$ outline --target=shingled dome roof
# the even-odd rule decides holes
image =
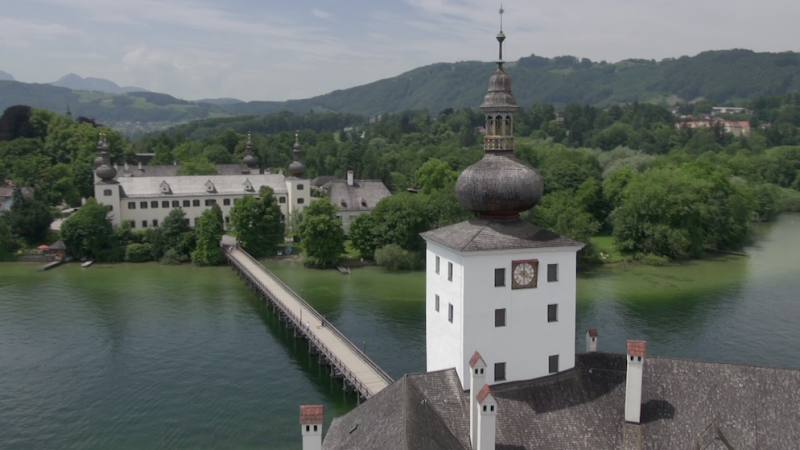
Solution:
[[[301,154],[301,147],[299,143],[299,134],[295,134],[296,139],[293,148],[293,153],[294,161],[290,164],[288,168],[289,172],[292,176],[300,177],[306,173],[306,169],[300,160]]]

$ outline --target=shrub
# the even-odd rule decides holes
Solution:
[[[146,262],[152,260],[152,244],[146,243],[144,244],[131,244],[127,246],[125,253],[125,260],[128,262]]]
[[[669,263],[669,259],[665,256],[660,256],[652,253],[648,253],[641,258],[641,262],[644,264],[654,266],[663,266]]]
[[[185,255],[180,253],[178,250],[173,248],[167,251],[164,255],[160,261],[161,264],[170,265],[179,265],[189,260],[189,257]]]
[[[414,270],[419,269],[422,265],[422,258],[419,254],[402,249],[399,245],[393,244],[389,244],[380,248],[375,251],[375,259],[378,265],[382,266],[391,271],[402,270]]]

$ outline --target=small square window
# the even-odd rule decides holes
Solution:
[[[223,205],[225,206],[229,206],[230,204],[230,200],[229,198],[225,198],[224,200],[223,198]]]
[[[304,204],[304,198],[298,198],[297,200],[297,204]]]
[[[152,221],[152,226],[154,227],[158,227],[158,221],[159,220],[155,219],[153,220]]]
[[[310,430],[310,425],[306,425],[306,431],[309,432]]]
[[[558,281],[558,264],[548,264],[547,267],[547,281],[550,282],[554,282]]]
[[[439,312],[440,308],[440,297],[437,293],[435,296],[435,311],[438,312]]]
[[[134,220],[131,220],[130,222],[129,220],[130,226],[132,229],[136,227],[136,224]]]
[[[495,287],[501,287],[505,286],[505,268],[499,268],[495,269],[495,278],[494,283]]]
[[[453,266],[452,262],[448,262],[448,281],[452,281],[453,277]]]
[[[132,210],[136,209],[136,203],[134,202],[128,202],[128,209]]]
[[[205,202],[205,206],[213,206],[215,203],[216,205],[216,199],[206,199]]]
[[[506,309],[504,308],[502,309],[495,309],[495,327],[505,327],[506,325]]]
[[[279,203],[281,204],[285,204],[286,202],[286,197],[281,196],[280,198],[279,196]]]
[[[106,210],[109,211],[113,211],[113,205],[105,205]]]
[[[506,363],[502,362],[504,363],[495,363],[494,368],[494,381],[502,381],[506,380]]]
[[[549,304],[547,310],[548,322],[557,322],[557,310],[558,305],[556,304]]]
[[[297,190],[304,190],[304,184],[298,184],[297,186]]]
[[[191,205],[190,201],[188,200],[183,200],[182,204],[184,208],[185,207],[190,207]]]
[[[142,223],[142,228],[147,228],[148,226],[148,222],[147,220],[143,220]]]
[[[170,202],[168,201],[162,201],[162,203],[161,207],[164,208],[169,208],[170,206]]]
[[[171,204],[172,208],[176,208],[180,207],[180,201],[174,200]]]
[[[194,200],[192,200],[192,206],[197,207],[201,206],[200,205],[200,200],[198,199]]]
[[[440,273],[440,257],[438,256],[436,256],[435,261],[435,273],[438,274]]]
[[[230,222],[230,218],[229,216],[225,216],[224,219],[224,221],[226,224]]]
[[[147,209],[148,207],[148,203],[149,202],[143,201],[141,202],[140,203],[140,209]]]
[[[314,432],[318,431],[318,425],[314,425],[313,427],[313,431],[316,431]]]
[[[103,191],[104,196],[112,196],[112,190],[108,189],[107,189]]]
[[[454,311],[453,306],[452,304],[448,304],[448,321],[451,323],[453,323],[454,317]]]
[[[559,369],[559,355],[551,355],[553,356],[549,356],[549,373],[558,373]]]
[[[157,201],[151,201],[150,207],[154,209],[157,209],[159,206],[159,202]]]

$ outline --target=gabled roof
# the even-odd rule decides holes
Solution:
[[[467,409],[462,400],[462,393],[455,370],[450,370],[417,375],[406,375],[351,412],[334,420],[325,436],[323,450],[357,450],[362,449],[399,450],[469,450],[468,424],[465,430],[463,425],[468,422]]]
[[[438,243],[452,249],[465,252],[473,251],[557,247],[572,247],[581,248],[584,244],[536,226],[521,219],[510,221],[492,221],[480,218],[472,218],[472,219],[445,227],[429,231],[421,234],[424,239]]]
[[[372,211],[380,200],[392,195],[386,187],[380,180],[355,180],[353,185],[348,185],[347,180],[335,180],[330,183],[328,190],[328,195],[331,203],[338,207],[340,211]]]
[[[324,419],[323,405],[300,405],[300,424],[307,425],[322,424]]]

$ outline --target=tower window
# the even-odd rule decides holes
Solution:
[[[201,206],[200,205],[200,200],[198,199],[194,200],[192,200],[192,206],[197,207]]]
[[[453,323],[454,310],[452,304],[448,304],[448,321],[451,323]]]
[[[502,381],[506,380],[506,363],[502,362],[503,363],[495,363],[494,368],[494,381]]]
[[[506,309],[504,308],[502,309],[495,309],[495,327],[505,327],[506,325]]]
[[[229,206],[230,204],[230,200],[229,198],[225,198],[224,200],[223,198],[223,205],[225,206]]]
[[[558,305],[556,304],[549,304],[548,307],[547,312],[547,316],[548,322],[557,322],[557,310]]]
[[[549,373],[557,373],[559,370],[559,355],[551,355],[553,356],[549,356]]]
[[[297,200],[297,204],[304,204],[304,198],[298,198]]]
[[[147,220],[143,220],[142,222],[142,226],[143,228],[147,228],[148,226],[148,222]]]
[[[176,208],[180,207],[180,201],[175,200],[173,201],[172,202],[172,208]]]
[[[439,312],[440,308],[440,298],[438,294],[436,294],[435,297],[435,311],[438,312]]]
[[[441,257],[437,256],[435,258],[435,273],[438,274],[440,273],[440,258]]]
[[[297,190],[304,190],[304,184],[298,184],[297,186]]]
[[[157,219],[153,219],[152,222],[152,226],[154,227],[158,227],[158,221]]]
[[[547,267],[547,281],[550,282],[554,282],[558,281],[558,264],[548,264]]]
[[[499,268],[495,269],[495,279],[494,283],[495,287],[501,287],[505,286],[505,268]]]
[[[113,190],[107,189],[103,191],[105,197],[106,196],[112,196],[112,191]]]
[[[448,281],[452,281],[453,277],[453,266],[452,262],[448,262]]]
[[[318,429],[318,425],[314,425],[313,427],[313,431],[315,431],[315,433]]]
[[[308,425],[306,425],[306,431],[309,432],[310,430],[310,426]]]

